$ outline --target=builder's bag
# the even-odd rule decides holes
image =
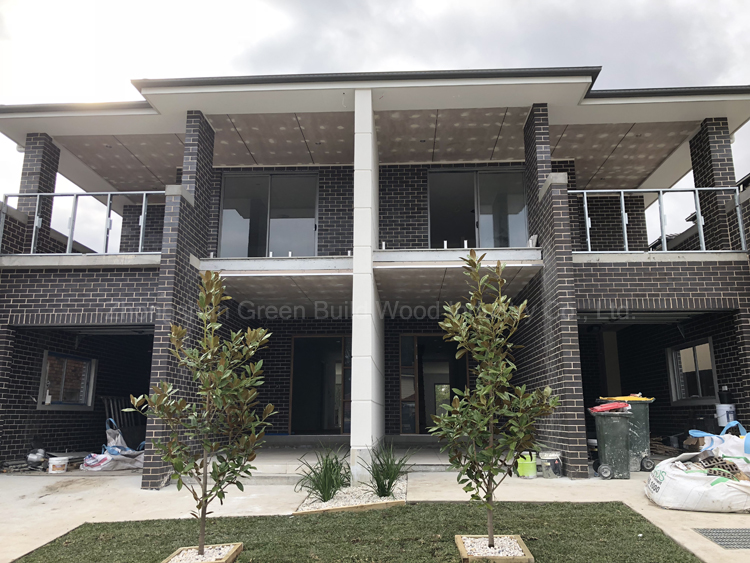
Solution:
[[[689,435],[699,438],[704,438],[705,444],[701,451],[711,450],[716,454],[720,454],[723,458],[731,460],[745,473],[750,473],[750,440],[748,440],[746,431],[742,424],[738,421],[731,421],[724,428],[719,435],[713,435],[697,430],[691,430]],[[740,436],[736,436],[732,434],[727,434],[727,430],[735,426],[739,429]]]
[[[659,463],[650,474],[645,487],[646,496],[661,507],[669,509],[708,512],[750,512],[750,480],[735,480],[731,474],[720,469],[703,467],[699,461],[707,455],[700,453],[689,452]],[[728,462],[718,458],[717,467]]]

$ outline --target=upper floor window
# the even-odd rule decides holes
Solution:
[[[429,214],[430,248],[487,248],[526,247],[528,239],[526,209],[522,172],[512,171],[483,171],[467,172],[442,171],[429,173]]]
[[[711,339],[707,339],[667,349],[670,372],[672,403],[687,404],[712,404],[718,402],[717,393],[718,388]]]
[[[45,351],[38,403],[38,409],[59,410],[92,410],[93,404],[97,360]]]
[[[224,178],[221,220],[220,257],[311,256],[316,255],[317,207],[317,176],[302,174],[270,175],[242,174],[226,174]]]

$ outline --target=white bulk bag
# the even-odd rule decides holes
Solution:
[[[669,509],[708,512],[750,512],[750,481],[735,481],[722,477],[708,476],[705,470],[684,471],[677,466],[677,462],[692,462],[701,454],[691,452],[660,462],[651,472],[645,486],[646,496],[659,506]]]

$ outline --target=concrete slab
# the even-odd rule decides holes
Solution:
[[[32,475],[0,475],[0,495],[5,509],[0,512],[0,563],[7,563],[41,546],[86,522],[96,522],[188,518],[193,507],[190,495],[171,486],[159,491],[140,490],[141,475],[132,471],[122,475],[86,474],[71,471],[63,475],[36,474]],[[294,485],[274,485],[264,482],[262,486],[248,486],[243,493],[238,490],[231,491],[222,507],[218,502],[211,506],[217,516],[242,516],[290,514],[296,510],[305,498],[304,493],[294,493]],[[126,499],[125,503],[118,503],[116,499]]]
[[[750,514],[722,514],[664,510],[645,497],[644,488],[648,473],[633,473],[630,480],[614,480],[606,481],[596,478],[582,480],[537,478],[532,480],[513,478],[506,479],[496,492],[495,499],[501,501],[532,502],[596,502],[621,501],[659,527],[671,538],[707,563],[747,563],[750,559],[750,550],[726,550],[694,531],[694,528],[746,528],[750,526]],[[456,482],[456,472],[439,473],[410,473],[407,493],[407,502],[446,501],[466,501],[469,497]]]

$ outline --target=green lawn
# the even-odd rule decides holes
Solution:
[[[238,561],[246,563],[359,562],[379,563],[459,562],[453,536],[458,533],[485,534],[486,513],[481,507],[464,503],[425,503],[369,512],[300,516],[225,518],[210,519],[208,525],[208,543],[243,541],[246,548]],[[495,534],[521,534],[538,563],[590,562],[699,563],[698,559],[680,547],[645,519],[621,503],[574,504],[570,503],[529,504],[521,503],[498,503],[495,517]],[[159,563],[178,547],[195,544],[198,522],[191,519],[86,524],[17,561],[25,563],[101,562],[106,563]],[[127,511],[127,499],[120,499],[123,511]]]

